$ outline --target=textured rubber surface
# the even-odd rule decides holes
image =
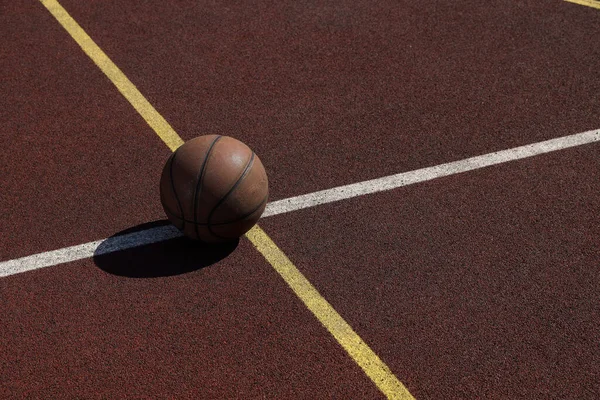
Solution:
[[[590,33],[600,30],[600,18],[596,10],[560,1],[467,0],[442,2],[346,0],[332,2],[256,0],[223,4],[203,1],[166,2],[157,0],[122,3],[95,1],[90,4],[67,0],[63,4],[185,140],[204,134],[232,135],[246,143],[261,157],[269,174],[272,200],[401,172],[597,128],[600,117],[600,84],[596,71],[600,50]]]
[[[205,133],[238,137],[258,153],[267,168],[273,200],[599,128],[600,84],[598,74],[600,15],[596,10],[561,1],[416,2],[412,1],[257,1],[222,4],[199,1],[85,2],[60,1],[185,140]],[[598,287],[599,146],[595,144],[263,220],[260,224],[417,398],[599,398]],[[120,396],[202,398],[378,398],[376,388],[294,296],[245,239],[228,252],[207,257],[178,240],[0,279],[0,397],[102,398]],[[4,68],[0,132],[0,260],[4,260],[99,239],[141,224],[164,219],[158,195],[158,179],[170,151],[39,2],[23,0],[4,5],[0,17]]]
[[[2,113],[0,179],[0,212],[3,220],[0,226],[0,259],[5,260],[107,237],[125,228],[164,217],[158,196],[158,185],[161,169],[169,153],[160,140],[151,134],[146,124],[45,9],[37,2],[21,1],[4,5],[0,23],[3,37],[11,38],[3,48],[3,61],[7,66],[2,80],[4,88],[0,97],[0,109]]]
[[[0,301],[3,305],[0,344],[2,355],[0,359],[0,398],[39,398],[211,398],[378,398],[378,390],[304,307],[247,241],[242,241],[232,254],[221,261],[207,265],[201,252],[194,250],[196,244],[182,238],[109,256],[101,260],[77,262],[14,276],[0,280]],[[138,268],[155,269],[170,262],[188,266],[188,272],[176,276],[141,279],[103,272],[107,266],[138,264]]]
[[[597,241],[600,236],[600,144],[592,145],[424,183],[393,191],[273,217],[262,222],[262,226],[322,293],[397,374],[416,398],[561,398],[594,399],[600,395],[600,328],[597,322],[600,315],[600,248]]]

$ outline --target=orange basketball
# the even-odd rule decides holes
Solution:
[[[171,155],[164,166],[160,182],[160,197],[163,208],[169,220],[188,237],[206,242],[222,242],[236,239],[245,233],[257,222],[264,210],[268,199],[268,179],[264,168],[258,156],[245,144],[233,138],[225,136],[209,135],[195,138],[183,144]]]

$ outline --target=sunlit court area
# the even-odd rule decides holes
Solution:
[[[600,399],[600,0],[525,0],[459,1],[365,0],[132,1],[18,0],[0,4],[1,60],[0,139],[0,399]]]

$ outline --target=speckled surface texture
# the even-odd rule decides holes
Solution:
[[[2,113],[0,179],[0,212],[3,220],[0,226],[0,259],[4,260],[100,239],[137,224],[164,218],[157,194],[161,169],[170,152],[129,104],[41,4],[23,1],[2,6],[5,11],[0,15],[3,37],[10,37],[10,45],[3,46],[4,75],[2,79],[3,94],[0,98],[0,108]]]
[[[123,252],[100,261],[87,260],[0,279],[0,301],[3,305],[0,341],[0,398],[187,398],[191,399],[256,398],[378,398],[378,391],[363,373],[247,241],[241,241],[235,251],[223,260],[195,269],[192,264],[205,265],[202,254],[196,253],[193,261],[180,253],[195,253],[180,239],[161,244]],[[135,278],[104,272],[106,264],[129,264],[141,260],[146,268],[157,268],[156,263],[187,263],[191,272],[168,277]]]
[[[261,157],[269,176],[271,201],[292,196],[600,128],[600,80],[598,76],[600,11],[559,0],[418,2],[414,1],[157,1],[113,2],[64,0],[62,4],[185,140],[204,134],[230,135],[248,144]],[[491,398],[558,398],[595,399],[600,397],[598,306],[600,145],[594,144],[263,220],[259,223],[418,399]],[[90,259],[0,279],[0,397],[91,398],[137,397],[214,398],[377,398],[381,394],[245,239],[228,251],[209,256],[180,239],[106,257]],[[0,108],[0,261],[104,238],[142,224],[165,220],[157,194],[160,172],[170,151],[40,3],[22,0],[0,6],[0,32],[3,38]]]
[[[63,4],[185,139],[201,134],[233,135],[254,148],[266,165],[275,199],[369,179],[598,128],[600,117],[600,81],[596,73],[600,47],[591,36],[600,30],[600,15],[596,10],[560,1],[437,1],[433,2],[352,0],[326,1],[239,1],[226,3],[198,1],[165,2],[156,0],[126,3],[94,1],[85,4],[68,0]]]
[[[592,400],[600,395],[600,269],[600,201],[600,145],[593,145],[445,178],[396,190],[274,217],[262,222],[263,227],[332,304],[402,379],[417,398],[563,398]]]

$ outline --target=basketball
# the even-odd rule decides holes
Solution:
[[[168,159],[163,169],[160,182],[160,197],[163,208],[169,220],[188,237],[205,242],[222,242],[234,240],[249,230],[258,220],[264,211],[268,197],[268,179],[262,163],[257,155],[245,144],[231,137],[215,135],[208,135],[195,138],[183,144]]]

